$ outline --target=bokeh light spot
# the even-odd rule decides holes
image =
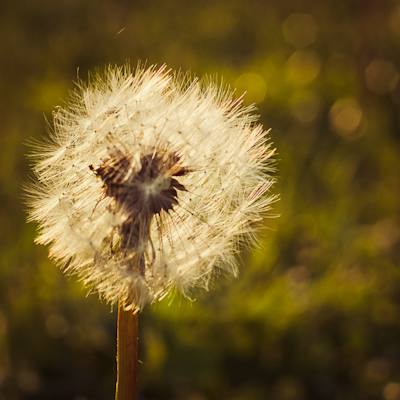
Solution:
[[[299,289],[303,289],[309,286],[310,280],[310,274],[308,268],[304,266],[296,266],[291,268],[290,268],[287,273],[287,278],[291,288],[298,290]]]
[[[334,103],[330,110],[329,115],[330,121],[334,131],[340,135],[349,139],[354,139],[362,135],[362,132],[355,133],[360,124],[362,119],[363,113],[360,107],[354,99],[340,99]]]
[[[305,399],[305,389],[303,384],[300,380],[295,377],[291,376],[285,376],[280,378],[273,389],[274,394],[274,398],[281,400],[301,400]]]
[[[371,233],[371,238],[374,244],[382,251],[390,251],[392,248],[398,241],[400,237],[400,229],[392,220],[388,219],[378,221],[372,228]]]
[[[291,110],[293,116],[300,122],[305,124],[313,122],[317,117],[321,109],[321,101],[320,97],[316,92],[312,91],[296,91],[293,95],[290,100]]]
[[[262,102],[265,96],[267,87],[265,82],[261,75],[254,73],[244,73],[236,80],[234,85],[237,90],[236,93],[240,94],[246,92],[245,99],[246,103],[258,103]]]
[[[369,379],[376,381],[383,381],[388,378],[391,370],[391,365],[389,361],[385,359],[381,358],[374,358],[367,363],[366,368],[366,374]]]
[[[318,75],[320,70],[321,64],[320,58],[318,56],[314,51],[299,50],[294,52],[287,62],[286,68],[287,78],[295,84],[300,85],[306,85],[313,81]]]
[[[391,13],[390,18],[389,25],[392,31],[396,34],[400,35],[400,5],[398,5]]]
[[[400,400],[400,384],[396,382],[390,382],[385,386],[383,391],[385,400]]]
[[[37,392],[39,388],[40,384],[40,381],[39,376],[36,371],[29,367],[21,367],[19,371],[18,370],[17,379],[18,385],[24,392],[33,393]]]
[[[376,59],[369,64],[365,71],[365,75],[367,87],[373,92],[377,94],[384,94],[391,91],[395,88],[399,78],[399,74],[394,66],[391,62],[386,60]]]
[[[58,314],[52,314],[46,321],[46,328],[49,335],[53,337],[60,337],[64,336],[67,332],[69,328],[69,325],[66,319],[62,316]]]
[[[317,35],[318,27],[314,19],[308,14],[302,14],[296,13],[291,15],[282,23],[282,30],[284,38],[288,43],[298,48],[304,47],[309,45],[315,42]]]

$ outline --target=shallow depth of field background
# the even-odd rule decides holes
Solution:
[[[114,397],[116,315],[94,295],[87,296],[75,277],[65,277],[47,258],[47,248],[33,244],[37,225],[27,224],[21,186],[29,171],[27,140],[46,136],[45,119],[51,121],[53,107],[62,104],[78,75],[86,80],[88,71],[129,60],[134,67],[138,60],[213,77],[237,88],[238,96],[246,90],[245,104],[255,103],[265,128],[272,128],[271,137],[278,150],[278,183],[274,189],[282,199],[274,205],[273,213],[282,216],[265,221],[262,244],[259,250],[243,253],[240,279],[216,283],[211,292],[199,295],[193,304],[179,297],[149,307],[140,315],[140,339],[139,400],[220,400],[400,400],[400,2],[395,0],[280,0],[57,0],[19,0],[0,3],[0,400],[108,400]]]

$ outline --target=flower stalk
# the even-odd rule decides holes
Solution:
[[[123,305],[119,304],[118,311],[117,340],[117,379],[115,400],[136,400],[137,386],[138,352],[138,311],[126,310]]]

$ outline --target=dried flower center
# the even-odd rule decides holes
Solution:
[[[138,271],[140,275],[145,276],[145,257],[149,259],[150,264],[154,263],[155,254],[150,235],[150,227],[153,216],[163,211],[168,212],[173,209],[173,206],[178,204],[178,190],[185,191],[185,187],[174,178],[188,173],[188,169],[182,166],[178,155],[165,150],[151,151],[136,157],[131,154],[117,150],[97,168],[89,167],[103,182],[106,196],[114,198],[117,209],[122,211],[128,217],[119,227],[120,238],[119,247],[124,255],[128,256],[129,261],[127,267]],[[149,242],[152,250],[152,255],[148,256],[148,246]],[[131,253],[137,253],[136,261],[130,257]]]
[[[95,169],[91,165],[91,169],[102,179],[106,191],[106,195],[114,198],[117,206],[134,219],[150,218],[155,214],[159,214],[163,210],[167,212],[172,209],[174,205],[178,204],[178,197],[177,190],[184,191],[185,187],[174,178],[175,177],[184,175],[189,171],[180,164],[180,157],[174,153],[160,150],[156,152],[149,153],[140,156],[139,162],[135,162],[134,157],[130,154],[125,154],[118,150],[111,157],[105,160],[101,166]]]

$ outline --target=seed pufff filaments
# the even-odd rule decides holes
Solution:
[[[190,81],[187,76],[172,74],[165,67],[144,69],[138,67],[134,73],[127,66],[123,68],[108,67],[104,74],[94,76],[89,85],[80,82],[67,106],[56,110],[51,142],[37,145],[35,166],[36,182],[30,188],[31,219],[39,222],[40,233],[37,242],[50,245],[50,256],[69,272],[78,274],[86,285],[111,303],[122,302],[128,308],[138,309],[177,290],[189,297],[194,288],[207,288],[211,279],[220,274],[237,274],[237,253],[241,244],[253,244],[256,240],[256,222],[261,220],[276,197],[266,194],[274,182],[272,156],[274,152],[261,125],[256,125],[252,107],[241,106],[241,99],[234,99],[232,92],[212,83],[204,84],[195,79]]]

